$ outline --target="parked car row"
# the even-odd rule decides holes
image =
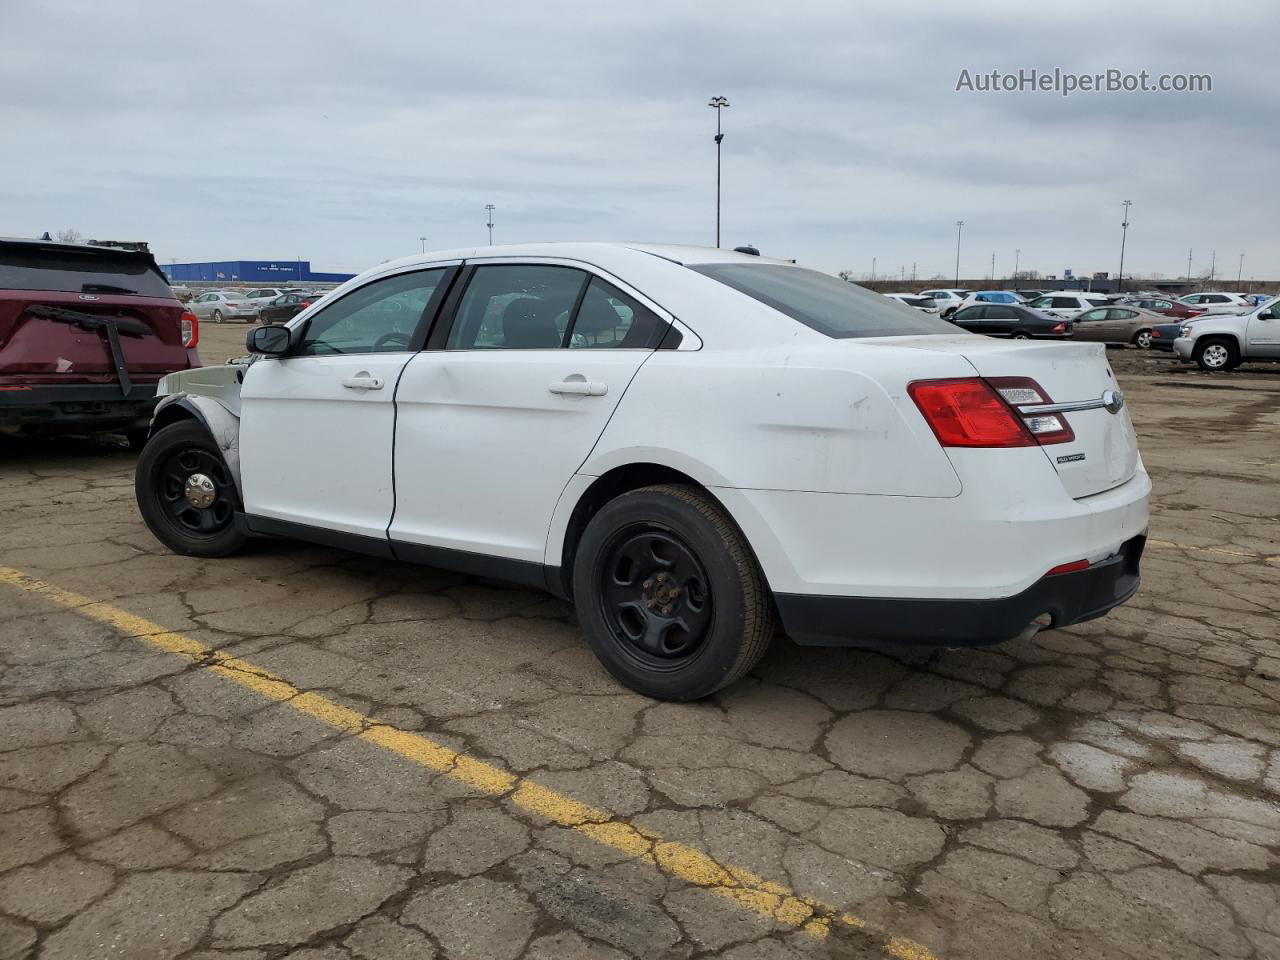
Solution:
[[[296,289],[261,288],[245,292],[222,290],[205,292],[190,300],[189,308],[200,319],[220,323],[230,320],[249,322],[281,322],[288,319],[323,296],[324,292],[305,292]]]

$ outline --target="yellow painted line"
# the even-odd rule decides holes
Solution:
[[[1165,540],[1148,538],[1147,544],[1153,546],[1220,555],[1252,560],[1261,560],[1267,563],[1280,564],[1280,555],[1267,555],[1215,547],[1202,547]]]
[[[819,938],[827,937],[835,924],[858,929],[880,937],[885,953],[900,960],[940,960],[922,944],[875,929],[866,920],[796,893],[740,867],[722,864],[703,852],[679,842],[667,841],[651,830],[639,828],[603,810],[435,742],[421,734],[397,729],[314,693],[306,692],[248,661],[208,648],[194,639],[116,607],[64,589],[14,569],[0,566],[0,582],[46,599],[162,651],[180,656],[268,699],[284,703],[310,717],[492,797],[505,797],[520,810],[577,832],[598,843],[648,863],[670,875],[708,889],[750,911]]]

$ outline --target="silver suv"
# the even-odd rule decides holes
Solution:
[[[1182,362],[1195,362],[1201,369],[1211,371],[1232,369],[1245,361],[1280,361],[1280,298],[1273,297],[1250,310],[1233,314],[1207,314],[1183,325],[1180,337],[1174,341],[1174,352]]]

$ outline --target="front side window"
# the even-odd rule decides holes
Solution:
[[[1050,304],[1051,308],[1066,309],[1078,308],[1082,304],[1073,297],[1053,297]]]
[[[1086,311],[1079,315],[1078,322],[1083,322],[1100,321],[1105,319],[1107,312],[1105,309],[1096,309]]]
[[[501,264],[477,267],[457,310],[446,345],[447,349],[553,349],[562,346],[574,307],[588,278],[586,272],[568,267],[525,264]]]
[[[954,327],[945,321],[912,309],[856,285],[814,270],[776,264],[734,263],[690,264],[689,269],[725,285],[829,337],[840,338],[930,335],[955,335]]]
[[[954,314],[954,320],[957,322],[967,322],[982,319],[986,308],[977,306],[972,306],[961,309]]]
[[[444,267],[392,276],[371,282],[349,293],[322,309],[309,320],[298,354],[315,356],[406,351],[446,271]]]

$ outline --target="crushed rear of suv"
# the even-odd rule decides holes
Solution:
[[[168,373],[200,366],[197,350],[198,322],[175,296],[145,244],[83,244],[41,240],[0,238],[0,434],[113,432],[124,434],[135,448],[145,442],[159,379]]]

